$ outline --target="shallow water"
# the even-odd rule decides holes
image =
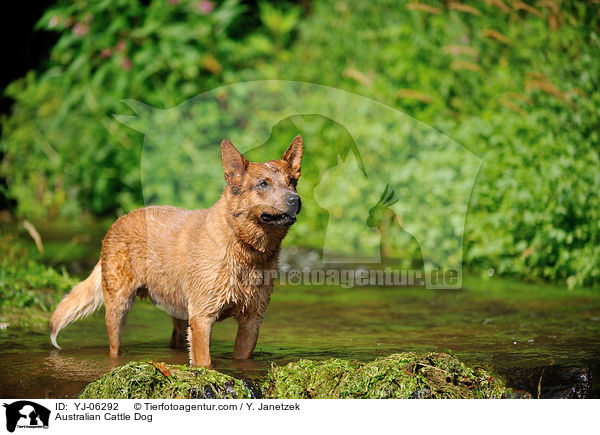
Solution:
[[[362,360],[404,351],[449,351],[470,363],[487,365],[503,373],[515,368],[523,369],[552,366],[588,368],[596,380],[600,358],[600,290],[567,290],[563,288],[529,285],[511,281],[467,279],[462,290],[443,291],[414,288],[356,288],[352,289],[290,286],[276,289],[266,314],[253,361],[235,362],[231,360],[236,324],[230,319],[217,324],[213,332],[211,351],[215,368],[223,372],[247,378],[261,377],[272,363],[282,364],[304,358],[322,359],[333,357]],[[10,329],[0,331],[0,397],[37,398],[76,397],[86,384],[126,361],[148,358],[169,363],[188,363],[187,350],[170,350],[167,345],[171,334],[171,321],[168,315],[145,301],[136,301],[123,332],[122,355],[117,361],[108,358],[108,344],[102,311],[65,329],[58,338],[63,350],[53,350],[47,334]],[[599,398],[598,385],[593,385],[591,396]]]

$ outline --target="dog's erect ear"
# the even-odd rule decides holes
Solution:
[[[248,166],[248,160],[243,157],[239,151],[235,148],[231,142],[227,140],[222,140],[221,147],[222,163],[224,170],[224,176],[227,183],[234,186],[239,186],[242,178]]]
[[[297,135],[293,140],[281,159],[287,164],[289,174],[294,178],[298,179],[300,177],[301,169],[301,161],[303,153],[303,140],[301,136]]]

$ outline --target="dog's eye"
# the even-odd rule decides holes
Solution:
[[[269,187],[269,185],[268,181],[265,180],[261,181],[258,185],[258,187],[264,189],[268,187]]]
[[[291,185],[295,187],[296,187],[297,183],[298,180],[295,178],[290,178],[289,183]]]

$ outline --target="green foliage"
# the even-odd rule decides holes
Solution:
[[[283,77],[341,87],[373,98],[400,109],[444,132],[483,159],[483,164],[472,194],[465,230],[464,262],[474,270],[483,271],[492,266],[499,273],[566,282],[571,286],[597,284],[600,280],[600,116],[599,10],[598,6],[577,2],[545,2],[528,11],[518,10],[501,2],[464,2],[472,11],[446,9],[446,4],[433,2],[438,12],[384,0],[375,2],[316,2],[310,18],[300,24],[300,40],[295,43],[292,59],[309,59],[314,67],[299,69],[292,63],[280,67]],[[447,156],[448,166],[460,166],[461,162]]]
[[[235,71],[264,56],[273,46],[269,38],[246,42],[246,35],[233,27],[245,9],[237,0],[228,0],[218,5],[212,2],[153,0],[146,6],[137,0],[61,2],[46,12],[39,22],[39,27],[60,33],[60,38],[52,51],[48,66],[39,74],[32,72],[9,86],[5,93],[16,101],[12,115],[2,121],[3,136],[0,149],[5,155],[0,171],[0,176],[6,177],[10,186],[8,195],[18,200],[19,213],[32,218],[60,215],[74,217],[84,210],[100,214],[142,206],[139,176],[141,136],[120,124],[111,116],[123,108],[119,101],[123,98],[137,99],[158,107],[173,106],[197,94],[234,78]],[[292,28],[287,18],[285,24],[273,29],[281,37]],[[234,39],[228,34],[234,31],[238,36]]]
[[[231,0],[222,3],[152,0],[146,7],[134,0],[88,2],[60,2],[46,13],[38,25],[61,33],[47,67],[12,84],[5,92],[16,101],[12,115],[2,120],[0,176],[9,182],[7,194],[18,201],[18,213],[30,217],[76,216],[82,212],[101,214],[124,212],[143,204],[140,181],[141,135],[120,124],[111,115],[122,112],[121,98],[136,99],[160,108],[171,107],[203,91],[223,84],[255,79],[282,79],[312,82],[337,87],[373,98],[403,111],[447,134],[484,161],[472,193],[465,228],[463,262],[478,273],[492,267],[498,273],[565,282],[572,286],[600,283],[600,118],[598,5],[576,2],[540,2],[529,9],[499,1],[485,1],[409,3],[384,0],[364,2],[314,1],[304,19],[297,7],[277,7],[262,1],[254,12]],[[322,209],[306,210],[290,240],[320,249],[323,245],[322,229],[329,217]],[[457,226],[432,209],[432,216],[415,224],[413,234],[439,231],[442,226]],[[437,162],[460,174],[466,162],[449,153],[436,155]],[[312,132],[333,142],[348,135],[337,126],[324,125]],[[337,156],[323,152],[310,164],[319,176]],[[436,172],[441,189],[455,190],[467,177],[451,178]],[[415,260],[421,253],[413,241],[411,247],[394,253]],[[272,141],[297,132],[293,125],[282,125]],[[246,14],[255,14],[256,26],[242,26]],[[306,175],[302,181],[310,193],[317,182]],[[423,198],[415,191],[410,203]],[[414,175],[427,172],[415,166]]]
[[[260,13],[260,18],[266,29],[272,36],[277,41],[283,44],[287,43],[292,31],[298,23],[301,10],[297,7],[293,7],[286,11],[283,11],[265,1],[259,3]]]
[[[60,298],[76,284],[77,280],[69,276],[64,269],[60,272],[37,261],[9,235],[2,234],[3,238],[0,248],[2,255],[0,262],[0,312],[13,308],[35,308],[48,311],[58,302]]]

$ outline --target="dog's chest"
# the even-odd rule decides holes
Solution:
[[[250,305],[258,299],[262,299],[271,293],[276,270],[272,263],[259,262],[255,265],[233,259],[232,261],[228,262],[224,268],[223,284],[222,289],[224,300],[228,305],[234,305],[242,307]]]
[[[268,303],[273,287],[273,275],[270,270],[241,268],[232,271],[229,275],[229,280],[226,285],[222,288],[220,302],[217,311],[217,322],[221,320],[244,313],[248,315],[255,313],[263,313]]]

